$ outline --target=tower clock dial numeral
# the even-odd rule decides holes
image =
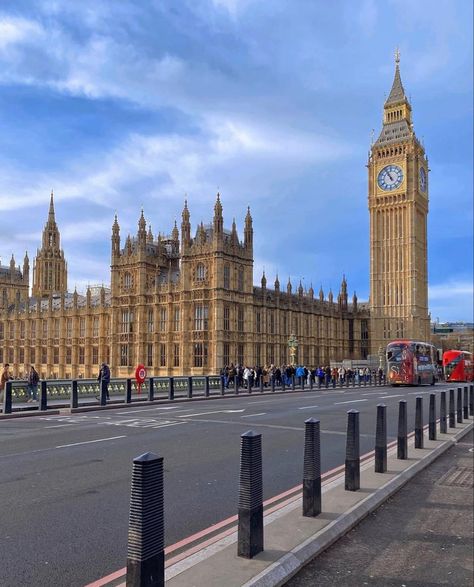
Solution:
[[[399,166],[395,165],[388,165],[381,170],[378,175],[378,184],[381,189],[385,191],[390,191],[395,189],[399,187],[403,180],[403,171]]]
[[[424,168],[422,167],[420,168],[419,177],[420,185],[420,189],[422,192],[426,192],[426,172]]]

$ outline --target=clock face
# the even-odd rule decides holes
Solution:
[[[426,176],[426,172],[424,168],[422,167],[421,166],[419,175],[420,181],[420,190],[423,192],[427,191],[426,190],[426,181],[427,177]]]
[[[395,165],[388,165],[381,170],[378,175],[378,184],[380,188],[386,191],[390,191],[398,188],[401,184],[403,180],[403,171],[399,166]]]

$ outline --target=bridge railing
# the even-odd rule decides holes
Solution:
[[[264,382],[262,377],[251,386],[245,380],[229,380],[219,375],[208,376],[185,376],[165,377],[161,376],[148,378],[140,385],[133,379],[111,379],[108,387],[109,401],[113,403],[160,400],[171,400],[184,398],[234,395],[240,393],[255,393],[267,391],[275,392],[320,389],[328,389],[382,385],[386,384],[385,380],[377,377],[343,380],[329,378],[308,380],[294,376],[291,378],[283,377],[281,381],[269,379]],[[75,408],[90,405],[95,405],[101,394],[100,384],[97,379],[55,379],[41,381],[37,388],[37,402],[30,403],[27,381],[9,380],[5,387],[3,405],[3,413],[7,414],[13,411],[69,407]]]

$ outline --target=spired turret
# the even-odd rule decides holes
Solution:
[[[220,195],[218,191],[216,198],[216,202],[214,208],[213,229],[214,239],[217,241],[222,241],[224,229],[223,226],[223,210],[222,205],[220,199]]]
[[[51,294],[59,294],[63,292],[67,292],[67,267],[63,251],[60,247],[60,234],[55,220],[54,199],[54,195],[51,191],[50,203],[47,221],[44,228],[42,238],[42,247],[38,252],[33,265],[33,288],[32,293],[34,297],[47,297]]]
[[[182,212],[181,235],[181,244],[183,251],[191,245],[191,234],[190,215],[187,204],[187,200],[184,201],[184,207]]]
[[[246,216],[245,220],[244,239],[244,245],[246,249],[248,249],[249,253],[252,253],[253,249],[253,226],[252,217],[250,213],[250,207],[248,207]]]
[[[276,278],[274,284],[275,293],[276,292],[280,292],[280,282],[277,273]]]

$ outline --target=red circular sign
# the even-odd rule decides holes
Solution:
[[[147,371],[145,366],[141,364],[136,367],[135,374],[135,378],[138,384],[143,384],[145,380],[147,375]]]

